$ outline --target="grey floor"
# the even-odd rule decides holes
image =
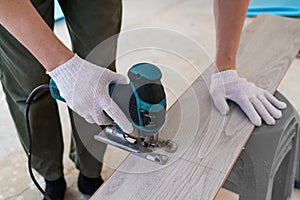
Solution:
[[[0,86],[0,167],[0,200],[3,199],[40,199],[42,197],[32,183],[27,172],[27,161],[26,156],[22,149],[17,137],[17,133],[10,115],[8,109],[3,92]],[[79,193],[76,185],[76,181],[78,173],[73,164],[68,157],[68,150],[70,139],[70,127],[66,105],[60,103],[59,106],[63,127],[65,146],[66,147],[64,155],[64,170],[68,187],[65,200],[78,199],[88,199]],[[299,85],[300,67],[300,60],[299,58],[294,61],[278,89],[281,92],[289,99],[299,112],[300,110],[300,89]],[[106,181],[113,172],[115,168],[127,154],[119,151],[113,148],[109,148],[105,156],[110,159],[109,163],[114,163],[114,166],[104,166],[102,175]],[[56,24],[55,31],[64,43],[70,46],[69,38],[67,36],[64,21],[61,21]],[[221,190],[221,191],[216,199],[221,200],[231,200],[238,199],[237,195],[225,190]],[[294,190],[293,200],[300,200],[300,190]],[[37,175],[39,181],[43,185],[42,178]]]

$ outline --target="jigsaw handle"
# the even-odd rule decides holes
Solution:
[[[66,102],[64,98],[61,97],[59,90],[56,84],[53,79],[50,79],[49,88],[50,86],[50,93],[53,98],[61,101]]]
[[[160,130],[164,123],[166,114],[166,97],[163,85],[162,86],[161,80],[162,74],[159,68],[154,65],[147,63],[140,63],[131,67],[128,72],[128,76],[130,80],[130,83],[125,85],[123,84],[111,84],[109,89],[111,97],[115,101],[125,114],[132,123],[134,127],[140,131],[146,137],[151,136]]]
[[[134,127],[142,133],[144,137],[148,137],[153,135],[160,130],[163,125],[165,121],[166,111],[166,97],[163,85],[162,86],[161,80],[162,74],[159,68],[154,65],[147,63],[140,63],[131,67],[128,72],[128,76],[130,80],[130,84],[110,84],[109,88],[109,92],[111,97],[117,104],[125,114]],[[51,79],[49,84],[50,88],[50,92],[53,98],[65,102],[65,99],[61,97],[59,90],[53,79]]]

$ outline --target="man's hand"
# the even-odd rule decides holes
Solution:
[[[125,83],[125,77],[109,70],[93,64],[76,55],[70,59],[70,60],[48,73],[52,77],[60,91],[61,95],[66,101],[69,107],[83,117],[90,123],[96,123],[99,125],[105,125],[113,123],[103,112],[104,111],[119,125],[122,130],[128,133],[133,132],[133,127],[116,103],[110,98],[109,91],[109,83]]]
[[[278,109],[282,109],[286,108],[286,104],[280,101],[267,91],[258,87],[254,84],[249,82],[245,79],[240,78],[235,70],[227,70],[219,72],[212,75],[212,80],[210,88],[210,93],[212,97],[214,103],[217,109],[224,115],[225,115],[229,112],[229,108],[226,99],[231,100],[238,104],[248,117],[253,124],[257,126],[260,126],[262,122],[261,117],[267,124],[271,125],[275,124],[275,119],[281,118],[282,112]]]

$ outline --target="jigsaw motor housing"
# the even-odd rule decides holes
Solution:
[[[118,105],[133,125],[135,129],[139,131],[141,137],[148,137],[152,136],[160,130],[163,125],[165,121],[166,113],[166,96],[164,88],[161,82],[162,73],[159,68],[152,64],[148,63],[138,63],[130,68],[127,74],[130,80],[129,84],[111,84],[109,88],[111,97]]]

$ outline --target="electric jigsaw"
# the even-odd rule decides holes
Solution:
[[[168,160],[168,156],[157,152],[156,150],[159,149],[165,150],[166,152],[173,153],[177,150],[177,145],[174,141],[168,140],[163,140],[159,138],[159,131],[162,127],[165,121],[166,113],[166,95],[161,80],[162,74],[159,68],[152,64],[148,63],[138,63],[130,68],[127,74],[130,80],[129,84],[110,84],[108,89],[111,97],[121,109],[132,124],[135,129],[132,133],[124,133],[116,123],[105,127],[100,133],[94,136],[95,139],[101,142],[112,145],[133,153],[144,158],[160,164],[166,164]],[[51,78],[50,83],[50,91],[52,96],[56,99],[63,101],[65,100],[60,96],[59,91],[54,81]]]

